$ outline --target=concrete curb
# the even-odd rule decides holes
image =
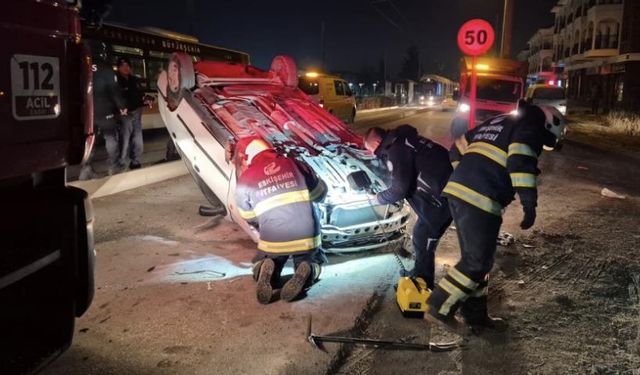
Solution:
[[[181,176],[186,175],[188,171],[182,160],[164,163],[122,173],[94,180],[82,181],[75,181],[68,184],[77,187],[86,191],[91,198],[97,198],[114,194],[159,182]]]
[[[405,111],[389,116],[382,116],[378,118],[372,119],[356,120],[354,128],[360,128],[367,127],[387,122],[396,121],[408,117],[414,116],[421,113],[428,112],[433,110],[433,108],[422,108],[420,109],[416,109]]]
[[[356,112],[362,114],[372,113],[401,108],[398,106],[393,106],[391,107],[384,107],[371,109],[359,110]]]

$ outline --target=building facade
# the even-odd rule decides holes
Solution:
[[[554,85],[556,79],[553,62],[554,62],[554,49],[554,27],[550,27],[538,30],[528,42],[529,47],[527,60],[529,65],[529,70],[528,79],[530,83],[545,81],[545,82],[554,81]]]
[[[618,109],[640,111],[640,0],[559,0],[551,11],[555,16],[554,26],[549,29],[540,29],[529,41],[530,78],[544,76],[551,72],[550,78],[566,87],[568,96],[574,104],[588,106],[596,99],[604,110]]]

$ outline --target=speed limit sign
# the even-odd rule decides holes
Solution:
[[[460,49],[464,54],[471,56],[476,56],[484,54],[490,50],[495,40],[495,33],[493,27],[486,21],[482,19],[473,19],[463,24],[458,33],[457,42]]]
[[[477,76],[478,56],[484,54],[490,50],[495,40],[495,33],[493,27],[486,21],[482,19],[472,19],[463,24],[458,33],[457,38],[457,42],[460,49],[463,53],[472,57],[471,81],[468,88],[469,120],[469,129],[475,128],[476,108]]]

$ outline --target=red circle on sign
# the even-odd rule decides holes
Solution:
[[[473,19],[463,24],[458,33],[457,40],[460,49],[465,55],[476,56],[481,55],[489,51],[493,45],[495,38],[495,33],[493,27],[486,21],[482,19]]]

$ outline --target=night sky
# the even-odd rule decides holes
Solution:
[[[259,1],[193,0],[195,12],[190,12],[185,0],[113,0],[113,8],[106,21],[126,24],[132,26],[154,26],[197,36],[202,42],[249,52],[254,65],[267,68],[272,57],[278,54],[288,54],[295,58],[301,69],[321,65],[321,23],[325,23],[325,60],[327,71],[358,72],[367,64],[376,70],[386,52],[388,68],[393,78],[398,72],[407,48],[414,43],[419,47],[425,72],[441,74],[455,78],[460,55],[455,42],[457,29],[467,19],[479,17],[491,22],[499,34],[503,0],[395,0],[391,2],[376,0],[346,0],[300,1],[291,0]],[[512,52],[513,57],[526,46],[526,42],[538,28],[552,26],[554,16],[549,12],[558,0],[516,0]],[[499,35],[495,42],[499,46]]]

